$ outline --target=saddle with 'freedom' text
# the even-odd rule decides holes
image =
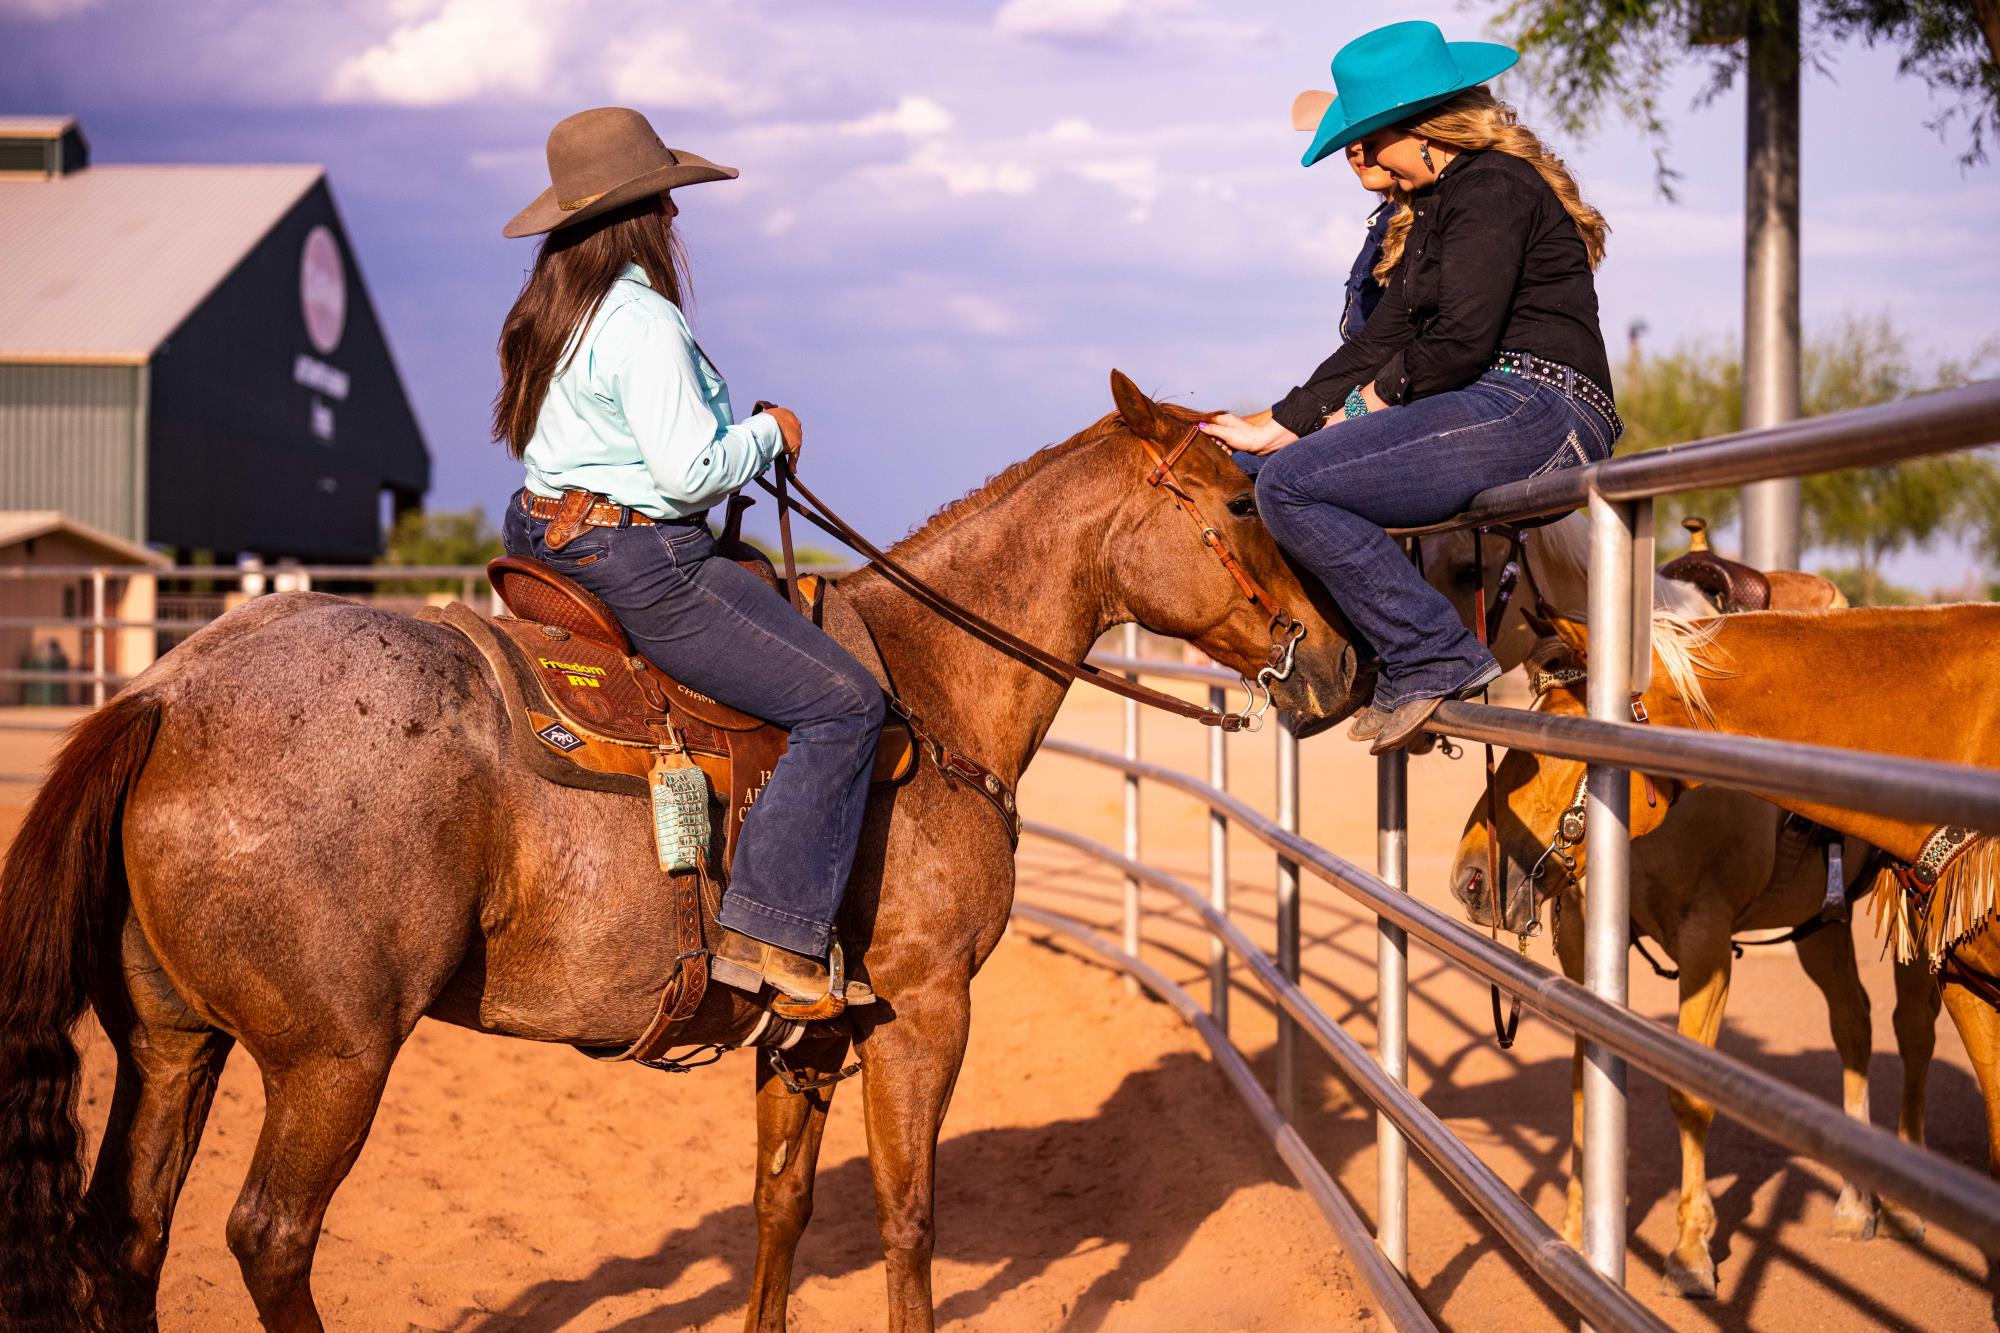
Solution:
[[[703,770],[716,797],[723,801],[724,867],[729,863],[744,819],[788,744],[786,731],[677,682],[634,651],[612,612],[595,596],[540,561],[509,556],[491,562],[488,578],[511,614],[487,619],[458,604],[447,608],[439,618],[477,644],[499,678],[516,726],[517,746],[538,773],[562,784],[646,796],[648,777],[664,753],[685,757]],[[908,725],[892,717],[877,746],[874,779],[893,783],[909,776],[916,752]],[[832,588],[813,578],[813,607],[825,615]]]

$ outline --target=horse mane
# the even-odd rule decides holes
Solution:
[[[1652,647],[1666,675],[1697,725],[1715,729],[1718,725],[1701,680],[1732,674],[1721,662],[1728,654],[1713,644],[1725,621],[1711,611],[1704,617],[1692,617],[1673,612],[1657,612],[1652,619]],[[1530,665],[1539,670],[1566,664],[1568,649],[1557,639],[1544,639],[1529,656]]]
[[[914,527],[890,550],[900,559],[918,554],[942,534],[1009,495],[1042,470],[1119,434],[1131,434],[1128,424],[1114,410],[1065,440],[1044,446],[1019,461],[1010,464],[958,498],[948,501]],[[1203,419],[1208,415],[1171,404],[1155,402],[1156,409],[1176,421],[1191,422]]]
[[[1663,668],[1696,725],[1716,729],[1717,722],[1702,685],[1703,675],[1714,677],[1732,674],[1718,660],[1727,657],[1726,651],[1715,646],[1714,641],[1725,621],[1711,612],[1705,618],[1697,619],[1671,612],[1657,613],[1652,620],[1652,646]]]

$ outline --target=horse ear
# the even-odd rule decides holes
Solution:
[[[1580,664],[1587,662],[1588,635],[1587,626],[1582,622],[1555,613],[1548,618],[1553,632],[1575,656]]]
[[[1162,440],[1171,433],[1171,422],[1152,400],[1139,390],[1132,380],[1120,371],[1113,369],[1110,378],[1112,396],[1119,416],[1131,430],[1147,439]]]

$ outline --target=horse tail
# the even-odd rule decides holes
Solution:
[[[115,1272],[109,1246],[86,1218],[81,1131],[75,1114],[80,1058],[71,1030],[83,1013],[102,953],[107,951],[125,891],[117,837],[126,794],[147,760],[163,714],[161,702],[151,692],[131,692],[98,709],[70,730],[0,869],[0,1328],[86,1330],[104,1325]]]

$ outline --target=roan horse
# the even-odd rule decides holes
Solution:
[[[1693,632],[1656,625],[1653,681],[1642,699],[1653,722],[1985,766],[2000,764],[2000,605],[1748,613],[1712,620]],[[1500,766],[1502,864],[1510,882],[1504,909],[1510,928],[1533,909],[1528,870],[1555,839],[1585,766],[1579,762],[1515,751]],[[1723,962],[1694,979],[1726,996],[1729,930],[1803,920],[1825,885],[1819,875],[1794,872],[1739,906],[1720,894],[1711,911],[1677,924],[1694,948]],[[1924,1086],[1939,1001],[1934,960],[1898,960],[1895,1029],[1906,1067],[1898,1134],[1922,1143]],[[1657,777],[1634,786],[1631,808],[1635,913],[1642,857],[1717,817],[1703,804],[1738,793]],[[1999,859],[1990,840],[1964,855],[1936,892],[1957,895],[1975,919],[1952,960],[1961,973],[2000,977],[2000,935],[1990,914]],[[1965,981],[1945,973],[1942,993],[1970,1055],[1987,1104],[1990,1170],[2000,1175],[2000,1012]],[[1848,874],[1861,872],[1863,844],[1906,862],[1915,858],[1932,829],[1911,821],[1847,811],[1820,803],[1766,794],[1765,800],[1846,836]],[[1484,834],[1470,821],[1454,874],[1454,889],[1477,920],[1491,915],[1488,894],[1473,881],[1486,864]],[[1850,1047],[1866,1051],[1865,995],[1858,1018],[1833,1011],[1851,1114],[1867,1118]],[[1583,681],[1565,680],[1546,691],[1536,707],[1562,716],[1584,715]],[[1588,632],[1577,622],[1557,619],[1554,626],[1575,662],[1585,658]],[[1875,894],[1878,912],[1893,909],[1901,889],[1886,870],[1860,887]],[[1834,931],[1833,926],[1799,943],[1802,961],[1814,975],[1831,964],[1818,940]],[[1736,850],[1711,839],[1709,860],[1720,875]],[[1567,848],[1578,882],[1585,873],[1581,838]],[[1863,1214],[1837,1210],[1836,1230],[1845,1230]],[[1850,1183],[1843,1188],[1841,1205],[1866,1201]],[[1843,975],[1853,969],[1850,943],[1838,963]],[[1927,663],[1920,682],[1906,670],[1910,661]],[[1684,1186],[1682,1247],[1690,1243]],[[1696,1257],[1677,1246],[1674,1263]],[[1683,997],[1691,980],[1684,955]]]
[[[1735,934],[1818,921],[1825,905],[1828,867],[1821,845],[1761,798],[1720,787],[1686,796],[1654,834],[1631,849],[1630,900],[1635,934],[1657,940],[1678,971],[1678,1030],[1692,1040],[1714,1046],[1729,998]],[[1799,963],[1826,1000],[1832,1039],[1842,1070],[1842,1102],[1849,1115],[1868,1120],[1871,1005],[1856,964],[1851,923],[1844,914],[1827,918],[1795,941]],[[1526,609],[1535,602],[1560,615],[1581,616],[1589,524],[1582,514],[1531,532],[1522,549],[1526,578],[1493,637],[1495,653],[1509,670],[1545,644]],[[1676,1242],[1664,1261],[1663,1290],[1701,1299],[1716,1295],[1718,1273],[1709,1247],[1717,1221],[1707,1182],[1706,1145],[1713,1105],[1669,1086],[1682,1163]],[[1548,903],[1555,951],[1566,976],[1583,977],[1582,884],[1550,856],[1539,879],[1528,874],[1547,842],[1503,838],[1506,929],[1527,930]],[[1925,1088],[1935,1036],[1938,991],[1922,967],[1898,963],[1894,1026],[1904,1066],[1899,1134],[1921,1144]],[[1476,924],[1493,925],[1483,801],[1470,812],[1454,864],[1452,886]],[[1477,577],[1469,533],[1457,532],[1424,542],[1426,574],[1470,623]],[[1512,821],[1524,790],[1568,779],[1561,801],[1572,799],[1575,768],[1551,768],[1545,780],[1543,757],[1517,750],[1502,762],[1496,781],[1505,798],[1502,820]],[[1770,602],[1779,609],[1809,609],[1842,604],[1829,583],[1797,571],[1769,572]],[[1875,1234],[1878,1203],[1867,1189],[1845,1180],[1835,1206],[1834,1235],[1862,1240]],[[1655,575],[1654,603],[1670,618],[1705,618],[1715,610],[1689,583]],[[1573,1245],[1581,1241],[1580,1128],[1575,1129],[1564,1233]],[[1512,544],[1488,534],[1482,562],[1490,599]],[[1844,878],[1858,874],[1872,849],[1849,841],[1839,862]],[[1572,1061],[1573,1119],[1581,1116],[1581,1042]],[[1922,1220],[1887,1205],[1896,1227],[1921,1235]]]
[[[319,1329],[309,1274],[326,1205],[360,1151],[397,1049],[425,1015],[493,1034],[589,1045],[629,1042],[651,1021],[669,971],[670,903],[643,800],[552,786],[510,766],[498,696],[477,652],[451,630],[322,595],[263,597],[198,633],[75,729],[28,816],[0,883],[0,1324],[150,1326],[172,1213],[226,1055],[240,1042],[261,1068],[266,1120],[226,1233],[263,1323],[277,1330]],[[850,958],[860,958],[881,1000],[809,1035],[791,1061],[804,1074],[831,1073],[857,1045],[892,1330],[931,1328],[934,1148],[968,1038],[970,981],[1006,929],[1015,881],[1010,834],[991,804],[924,765],[905,786],[876,792],[840,926]],[[1152,467],[1140,437],[1171,448],[1197,416],[1153,403],[1114,374],[1117,414],[1007,470],[895,548],[902,564],[971,611],[1075,663],[1108,627],[1133,620],[1254,673],[1269,648],[1268,628],[1169,497],[1143,483]],[[1061,683],[944,626],[874,569],[840,582],[873,634],[898,694],[940,735],[1013,783],[1032,759],[1064,696]],[[1366,683],[1328,601],[1294,574],[1255,517],[1252,484],[1219,450],[1199,446],[1180,459],[1180,479],[1230,550],[1306,624],[1293,671],[1274,693],[1315,731],[1352,711]],[[757,1245],[746,1326],[780,1330],[832,1089],[794,1094],[757,1062]],[[111,1119],[86,1195],[82,1192],[71,1029],[90,1000],[119,1059]],[[735,991],[712,987],[686,1040],[731,1043],[747,1036],[759,1012]]]

